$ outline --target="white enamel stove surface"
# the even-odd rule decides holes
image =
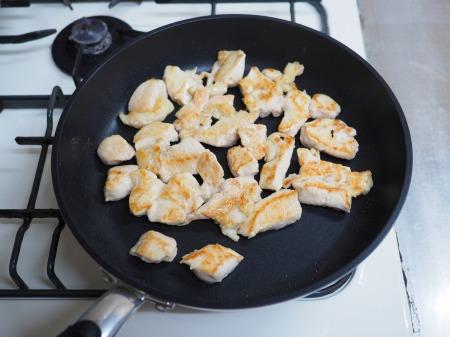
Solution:
[[[411,335],[410,314],[402,274],[395,233],[391,231],[387,237],[371,256],[359,267],[353,279],[344,290],[328,298],[316,300],[296,300],[263,308],[229,312],[202,312],[179,308],[170,313],[162,313],[154,310],[152,305],[147,304],[127,322],[120,332],[119,336],[228,336],[232,335],[255,336],[315,337],[324,336],[389,336],[402,337]],[[74,12],[59,4],[33,5],[29,8],[1,9],[0,14],[0,34],[18,34],[38,29],[55,28],[59,31],[69,23],[83,16],[108,15],[120,18],[131,24],[134,29],[146,31],[171,22],[209,14],[210,5],[159,5],[149,2],[140,4],[123,3],[110,10],[105,3],[74,4]],[[42,136],[45,129],[45,110],[4,110],[0,115],[0,208],[24,208],[26,204],[39,154],[39,147],[19,147],[14,142],[15,136]],[[54,85],[60,85],[66,95],[74,90],[73,80],[55,66],[51,57],[51,46],[54,36],[21,45],[4,45],[0,47],[0,95],[13,94],[49,94]],[[52,336],[72,322],[91,304],[91,300],[11,300],[0,300],[0,323],[2,336]],[[107,288],[96,265],[78,245],[69,230],[65,229],[61,237],[56,263],[56,271],[68,288]],[[26,234],[18,267],[19,273],[31,287],[45,288],[50,286],[45,276],[45,265],[54,224],[44,220],[35,220]],[[323,2],[328,12],[331,35],[364,56],[364,48],[356,0],[328,1]],[[0,220],[0,287],[13,288],[7,276],[7,268],[14,238],[19,222]],[[289,19],[289,4],[218,4],[216,13],[251,13]],[[48,156],[37,204],[38,208],[57,208],[52,187]],[[306,4],[296,4],[297,21],[317,29],[319,25],[318,15]]]

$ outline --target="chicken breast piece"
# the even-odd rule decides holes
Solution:
[[[202,192],[199,184],[192,174],[188,173],[179,173],[172,177],[159,194],[152,206],[147,212],[148,219],[152,222],[159,222],[171,225],[177,225],[179,226],[186,225],[195,219],[193,212],[195,211],[203,204],[204,200],[201,196]]]
[[[130,249],[129,254],[135,256],[139,258],[143,261],[149,263],[171,262],[177,254],[177,243],[175,239],[156,231],[150,230],[141,235],[137,243]]]
[[[364,195],[368,193],[373,186],[372,174],[371,171],[364,171],[362,172],[351,172],[348,177],[347,182],[349,186],[352,197],[356,197],[362,194]]]
[[[311,102],[309,106],[309,110],[312,118],[316,119],[325,118],[329,118],[333,119],[337,117],[341,111],[341,107],[337,102],[327,95],[318,93],[313,95]]]
[[[188,138],[195,138],[197,135],[199,129],[207,128],[211,125],[212,121],[211,115],[203,111],[203,108],[197,105],[192,102],[190,102],[177,111],[176,116],[177,118],[173,124],[175,128],[179,131],[179,135],[181,139]]]
[[[247,148],[256,160],[262,159],[265,155],[266,151],[267,131],[267,127],[263,124],[252,124],[245,126],[238,128],[238,134],[240,138],[242,145]]]
[[[151,145],[155,143],[159,143],[165,145],[170,145],[170,142],[178,141],[178,134],[174,128],[173,124],[169,123],[157,122],[152,122],[138,131],[135,135],[133,139],[135,145],[136,151],[144,147]]]
[[[258,173],[259,169],[258,162],[253,156],[250,151],[243,147],[239,146],[236,146],[229,149],[227,153],[227,157],[228,163],[230,170],[234,177],[245,176],[254,176]]]
[[[295,222],[301,218],[302,210],[298,197],[298,192],[294,190],[280,190],[263,199],[255,204],[246,222],[239,228],[239,234],[251,238],[262,232],[270,230],[277,230]]]
[[[119,117],[124,124],[137,128],[141,128],[146,125],[154,121],[162,121],[174,110],[174,106],[168,98],[166,86],[162,80],[155,79],[151,79],[139,85],[132,95],[128,105],[129,114],[120,113]]]
[[[300,167],[304,165],[309,162],[319,162],[320,160],[320,152],[314,149],[300,148],[298,148],[296,152],[297,152],[297,156],[299,164]]]
[[[135,153],[134,149],[124,138],[119,135],[112,135],[102,140],[97,149],[97,153],[101,161],[106,165],[116,165],[124,161],[129,160],[134,157]]]
[[[225,117],[232,117],[237,113],[233,106],[234,102],[234,95],[220,95],[211,97],[205,105],[202,112],[206,115],[212,117],[216,119],[220,119]]]
[[[213,193],[217,192],[224,180],[224,172],[222,167],[218,161],[214,153],[209,150],[205,150],[200,156],[198,163],[198,172],[201,177],[203,181],[201,186],[202,192],[202,197],[206,200],[210,198]]]
[[[156,175],[150,171],[144,169],[140,169],[131,173],[131,177],[133,181],[133,188],[131,191],[129,199],[129,207],[132,214],[136,216],[142,216],[146,214],[147,210],[153,206],[156,199],[164,187],[164,183],[158,179]]]
[[[220,282],[234,270],[243,259],[243,256],[231,249],[218,244],[211,244],[183,256],[180,263],[187,264],[197,277],[201,280],[208,283],[213,283]]]
[[[292,185],[299,192],[299,201],[306,204],[329,207],[349,212],[351,208],[352,198],[362,194],[367,194],[373,185],[372,176],[370,171],[358,172],[351,172],[350,168],[342,165],[320,160],[307,161],[302,165],[298,176],[288,177],[285,182],[286,186]]]
[[[233,87],[237,86],[239,82],[242,78],[244,73],[245,67],[245,62],[246,54],[241,50],[234,50],[232,51],[222,50],[218,52],[218,56],[217,60],[214,64],[212,70],[211,75],[208,79],[208,85],[209,85],[215,82],[224,83],[229,87]]]
[[[276,117],[281,115],[283,102],[283,91],[281,87],[277,82],[273,81],[267,77],[256,67],[252,67],[246,77],[239,81],[240,90],[243,96],[243,101],[250,112],[254,113],[258,113],[260,117],[266,117],[271,114]]]
[[[309,95],[305,91],[301,91],[293,87],[288,93],[285,98],[283,105],[284,114],[283,118],[278,127],[278,131],[285,133],[293,137],[297,134],[301,127],[307,120],[310,116],[309,107],[311,99]]]
[[[115,201],[123,199],[129,195],[133,187],[133,180],[131,177],[131,173],[137,170],[139,168],[135,165],[125,165],[113,167],[108,170],[107,177],[104,187],[104,193],[105,201]]]
[[[203,143],[218,147],[228,147],[234,145],[238,139],[238,135],[237,131],[239,127],[252,124],[258,117],[258,113],[249,113],[242,110],[229,117],[223,117],[210,127],[198,131],[198,140]]]
[[[309,148],[313,148],[338,158],[347,159],[353,159],[358,151],[359,145],[355,138],[356,134],[356,130],[348,126],[342,120],[324,118],[322,119],[318,119],[304,124],[301,129],[300,139],[303,145]]]
[[[253,206],[257,201],[261,200],[261,189],[253,177],[240,177],[228,179],[222,184],[219,191],[212,196],[210,200],[198,209],[197,212],[199,218],[204,217],[213,219],[220,227],[223,234],[235,241],[239,240],[237,233],[240,226],[246,221],[247,217]]]
[[[184,138],[178,143],[169,147],[166,151],[162,152],[160,159],[161,163],[159,170],[159,177],[165,182],[169,181],[174,176],[179,173],[189,173],[194,174],[198,173],[198,162],[202,153],[206,150],[197,140],[190,138]]]
[[[273,81],[277,82],[280,85],[284,92],[288,92],[293,88],[295,88],[295,78],[303,73],[304,69],[304,66],[298,62],[289,62],[285,67],[283,72],[276,69],[270,68],[263,69],[262,73]]]
[[[161,157],[163,152],[167,150],[168,145],[162,144],[160,142],[145,146],[141,148],[136,151],[136,156],[137,164],[139,168],[149,170],[158,176],[161,165]]]
[[[281,189],[286,174],[289,167],[295,143],[294,138],[285,134],[276,132],[269,136],[266,145],[266,153],[265,160],[266,162],[263,166],[261,171],[259,184],[262,188],[276,191]]]
[[[189,70],[183,71],[177,66],[167,65],[164,71],[163,79],[166,84],[168,93],[171,99],[178,104],[182,106],[190,102],[193,98],[194,93],[198,88],[202,86],[202,77],[196,73],[196,69]]]

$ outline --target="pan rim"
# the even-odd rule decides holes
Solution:
[[[381,76],[367,61],[354,51],[335,39],[323,33],[300,24],[276,18],[258,15],[236,14],[224,14],[226,15],[205,16],[174,22],[143,34],[114,52],[101,64],[90,72],[82,83],[74,92],[64,108],[55,132],[51,163],[52,179],[55,195],[63,218],[66,222],[74,236],[83,248],[94,260],[99,266],[118,279],[127,284],[148,294],[153,298],[160,300],[172,302],[182,306],[196,309],[217,310],[254,308],[282,302],[305,296],[330,284],[354,269],[373,252],[389,232],[398,216],[406,199],[411,180],[413,161],[412,143],[409,128],[403,111],[394,94],[386,82]],[[149,293],[140,286],[134,279],[129,277],[101,258],[91,246],[84,239],[71,217],[70,213],[65,204],[61,189],[61,180],[58,171],[58,145],[65,123],[73,102],[86,83],[102,68],[117,55],[133,45],[150,36],[171,28],[197,22],[219,20],[225,19],[241,19],[269,21],[302,29],[312,34],[325,39],[341,48],[352,57],[356,58],[376,79],[382,86],[394,105],[402,127],[405,150],[405,168],[400,195],[385,225],[368,246],[359,254],[335,272],[320,280],[316,281],[309,286],[293,290],[283,294],[273,295],[268,298],[260,298],[251,302],[225,306],[220,304],[204,306],[196,299],[185,299],[169,294],[158,294],[156,290]]]

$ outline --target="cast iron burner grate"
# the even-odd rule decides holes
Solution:
[[[16,285],[18,289],[0,289],[0,298],[4,297],[31,298],[35,297],[44,298],[53,298],[64,297],[69,298],[98,297],[106,290],[100,289],[67,289],[55,272],[55,263],[61,231],[65,228],[65,223],[58,209],[36,209],[35,206],[48,150],[53,141],[53,112],[55,108],[63,108],[70,97],[65,95],[59,87],[54,87],[51,96],[0,96],[0,114],[3,109],[41,109],[47,107],[47,125],[44,137],[16,137],[15,142],[20,145],[41,145],[41,150],[30,195],[26,209],[0,209],[0,218],[22,219],[22,223],[17,231],[9,264],[9,273],[12,280]],[[17,266],[24,236],[34,218],[50,218],[57,219],[58,223],[53,232],[47,263],[47,275],[54,288],[50,289],[31,289],[21,277],[17,270]],[[331,295],[346,286],[353,275],[354,270],[337,281],[306,297],[309,298],[319,298]]]

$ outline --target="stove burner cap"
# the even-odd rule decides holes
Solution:
[[[88,54],[95,55],[102,53],[109,48],[112,42],[112,37],[108,30],[108,26],[101,19],[95,18],[82,18],[73,25],[69,39],[73,40],[76,43],[81,47],[84,54]]]

